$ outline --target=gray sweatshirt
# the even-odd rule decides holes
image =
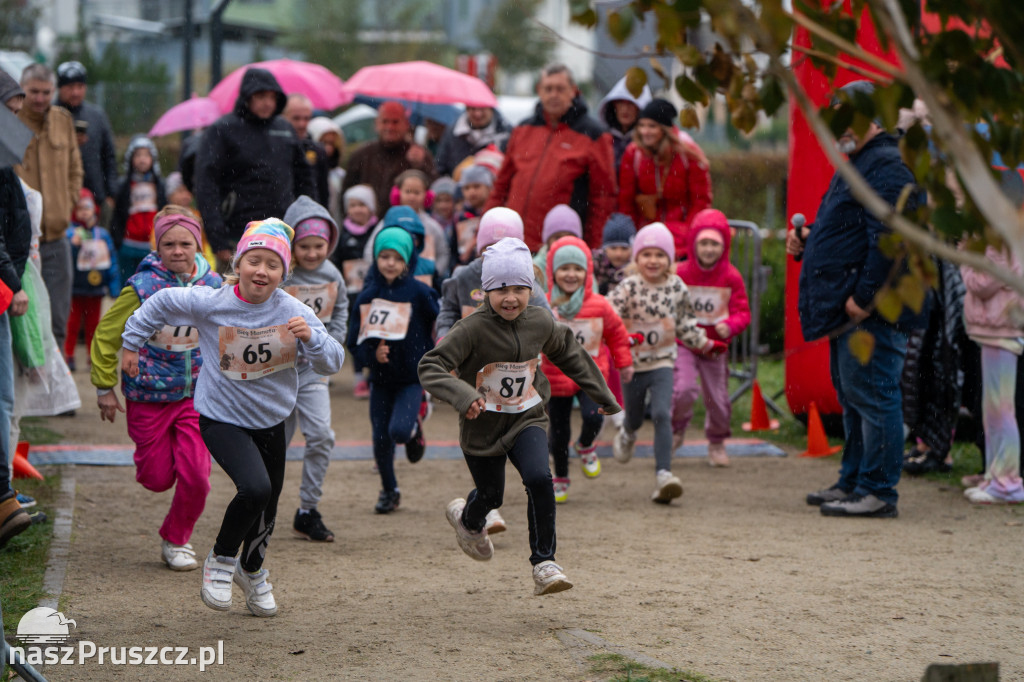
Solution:
[[[454,323],[479,306],[485,298],[482,288],[482,257],[478,257],[466,265],[457,269],[453,275],[442,283],[442,295],[440,312],[436,324],[436,336],[439,340],[446,335]],[[544,293],[535,282],[528,305],[542,307],[550,311],[550,306]]]
[[[347,291],[342,274],[330,260],[326,260],[315,270],[308,270],[295,266],[281,288],[311,308],[316,316],[323,322],[329,335],[343,345],[346,339],[348,322],[348,304]],[[307,372],[310,368],[304,352],[300,352],[299,363],[300,371]],[[333,295],[334,305],[328,306]]]
[[[318,374],[329,375],[340,370],[345,356],[342,345],[332,338],[310,308],[278,288],[263,304],[247,303],[238,297],[230,285],[219,289],[204,287],[162,289],[147,299],[127,321],[122,338],[125,349],[136,351],[157,331],[165,325],[193,327],[198,330],[200,349],[208,361],[203,365],[195,393],[194,404],[197,411],[208,418],[252,429],[267,428],[281,423],[294,409],[298,387],[298,373],[293,365],[300,350]],[[311,340],[305,344],[280,328],[296,315],[305,318],[312,332]]]

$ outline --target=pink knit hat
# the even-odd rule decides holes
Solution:
[[[282,259],[285,272],[290,271],[291,249],[294,232],[291,227],[276,217],[260,221],[253,221],[249,223],[237,245],[233,265],[236,271],[241,257],[248,251],[256,249],[266,249],[272,251]]]
[[[476,252],[480,256],[486,247],[491,245],[506,237],[511,237],[522,240],[524,236],[524,227],[522,219],[516,211],[503,207],[495,207],[484,213],[479,224],[476,237]]]
[[[674,237],[665,224],[658,222],[643,227],[636,235],[633,245],[633,260],[643,250],[647,248],[656,248],[665,252],[668,256],[671,264],[675,262],[675,256]]]
[[[183,227],[189,231],[196,240],[197,247],[201,248],[202,244],[201,229],[199,222],[194,218],[190,216],[177,214],[167,214],[156,219],[154,227],[155,243],[158,247],[164,234],[170,229],[177,226]]]

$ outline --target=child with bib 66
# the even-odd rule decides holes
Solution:
[[[278,287],[290,269],[293,229],[277,218],[250,222],[237,246],[233,264],[236,274],[226,278],[224,287],[165,288],[150,296],[127,322],[123,336],[122,370],[130,377],[138,376],[138,350],[163,325],[190,326],[198,330],[200,350],[207,360],[200,373],[194,400],[202,438],[214,459],[228,475],[238,490],[226,510],[215,545],[204,562],[201,598],[210,609],[227,610],[231,607],[233,581],[244,590],[248,610],[258,617],[276,616],[277,608],[266,568],[262,567],[275,522],[277,506],[284,479],[286,445],[284,421],[295,407],[298,388],[298,373],[294,364],[300,349],[317,374],[328,375],[338,372],[344,360],[344,348],[330,336],[312,309]]]
[[[432,395],[451,404],[460,415],[460,444],[476,488],[464,499],[459,497],[447,504],[446,515],[464,552],[480,562],[492,558],[494,549],[485,526],[488,512],[501,506],[504,496],[506,459],[516,467],[528,492],[527,510],[535,595],[543,595],[570,589],[572,584],[555,561],[555,500],[548,460],[545,405],[550,396],[550,385],[538,366],[541,352],[598,405],[600,414],[614,414],[621,409],[609,390],[596,363],[567,326],[556,322],[546,309],[528,305],[535,277],[530,251],[521,240],[506,237],[484,251],[481,287],[488,293],[480,310],[455,323],[445,337],[420,361],[419,374],[422,384]]]

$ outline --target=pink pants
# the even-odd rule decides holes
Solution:
[[[126,417],[129,437],[137,444],[134,459],[137,469],[136,480],[147,489],[156,492],[163,492],[176,485],[170,509],[159,531],[161,537],[171,543],[181,546],[189,541],[195,524],[203,512],[210,487],[211,457],[201,437],[198,422],[199,414],[194,410],[192,397],[175,402],[157,403],[126,400]]]
[[[706,413],[705,430],[706,437],[710,443],[719,443],[731,436],[731,405],[728,392],[728,358],[724,355],[717,358],[709,358],[698,356],[681,346],[678,350],[674,371],[672,429],[673,433],[680,433],[685,431],[693,416],[693,408],[701,389],[703,393]],[[700,388],[697,383],[698,375],[700,379]]]

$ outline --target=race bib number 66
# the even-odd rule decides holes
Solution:
[[[294,367],[297,351],[296,337],[287,329],[287,325],[276,325],[257,329],[226,327],[219,327],[219,364],[221,372],[227,377],[234,380],[254,380],[285,369]]]

